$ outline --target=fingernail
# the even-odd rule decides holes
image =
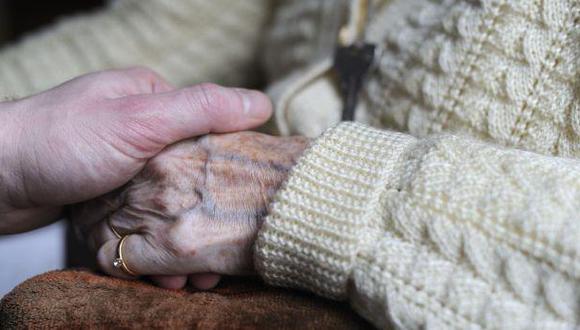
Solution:
[[[271,116],[272,112],[272,104],[270,100],[266,95],[259,91],[240,88],[236,88],[236,90],[242,98],[243,108],[243,115],[260,121],[265,121]]]
[[[236,88],[234,89],[238,92],[242,99],[243,111],[243,115],[248,115],[250,112],[252,105],[252,99],[254,92],[253,91],[241,88]]]

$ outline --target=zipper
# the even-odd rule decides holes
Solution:
[[[360,92],[366,81],[366,78],[375,61],[377,48],[375,44],[371,43],[365,42],[365,34],[370,8],[370,0],[355,0],[350,2],[349,7],[349,17],[347,23],[339,30],[337,44],[334,55],[333,69],[336,75],[343,101],[342,121],[353,121],[355,116],[355,112]]]

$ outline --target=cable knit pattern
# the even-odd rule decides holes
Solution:
[[[551,0],[529,1],[503,0],[446,0],[442,1],[420,0],[393,0],[382,10],[375,12],[367,30],[367,39],[381,46],[383,51],[364,91],[362,100],[371,116],[360,117],[373,126],[407,131],[419,137],[443,131],[467,135],[492,142],[547,154],[575,157],[580,157],[580,101],[578,79],[580,75],[580,2],[576,0]],[[273,32],[268,34],[275,51],[286,55],[270,57],[267,67],[272,78],[313,61],[319,35],[325,33],[316,23],[321,15],[313,11],[325,4],[327,0],[316,0],[303,7],[289,1],[275,18]],[[288,29],[289,24],[310,28]],[[290,127],[288,131],[301,132],[301,127]]]
[[[416,140],[410,136],[367,128],[358,124],[345,123],[323,135],[305,155],[274,203],[256,244],[256,263],[261,274],[272,284],[305,288],[333,298],[349,297],[357,310],[381,328],[390,322],[402,328],[495,328],[518,329],[573,328],[579,324],[580,270],[579,247],[580,233],[580,163],[574,160],[549,157],[517,150],[508,150],[467,139],[445,136]]]
[[[542,153],[575,157],[580,156],[580,135],[575,123],[580,119],[580,98],[578,94],[578,85],[580,49],[580,2],[572,0],[515,1],[443,1],[412,0],[394,2],[379,18],[368,38],[384,45],[385,51],[380,60],[378,74],[374,75],[368,87],[367,99],[376,119],[376,124],[406,130],[421,137],[434,132],[452,131],[511,146],[516,146]]]
[[[398,129],[409,134],[383,131],[352,123],[342,124],[328,131],[306,152],[275,199],[255,244],[255,264],[260,274],[271,284],[302,288],[336,299],[348,299],[356,310],[379,327],[432,328],[580,329],[580,4],[579,0],[370,0],[379,4],[367,28],[367,39],[380,45],[382,52],[361,97],[357,119],[380,128]],[[284,101],[300,111],[300,120],[278,108],[279,122],[292,118],[286,131],[297,132],[313,118],[335,118],[302,106],[340,101],[329,81],[319,83],[291,78],[316,66],[317,60],[331,57],[343,0],[282,1],[273,8],[272,27],[265,32],[261,27],[271,13],[270,1],[184,0],[119,0],[107,10],[65,21],[0,53],[0,95],[28,95],[87,71],[138,64],[149,65],[178,85],[207,80],[242,85],[255,79],[258,40],[265,34],[264,63],[272,84],[301,102]],[[432,135],[448,131],[471,138]],[[478,142],[473,138],[514,148],[510,149]],[[310,86],[318,86],[315,92],[298,94]],[[330,75],[316,72],[317,79],[329,79]]]
[[[266,0],[242,1],[212,0],[118,0],[111,7],[96,13],[66,20],[44,32],[30,36],[17,45],[4,50],[0,55],[0,94],[26,96],[54,86],[83,73],[98,70],[139,65],[149,66],[178,86],[206,81],[237,85],[246,85],[255,81],[258,45],[262,27],[271,12]]]
[[[256,266],[267,281],[279,285],[304,288],[331,297],[350,300],[351,304],[378,327],[429,328],[575,329],[580,327],[580,138],[580,2],[573,0],[548,0],[532,1],[484,0],[395,0],[375,14],[368,26],[367,39],[384,47],[377,66],[363,92],[362,119],[375,126],[409,132],[415,137],[375,130],[356,124],[343,124],[321,136],[303,157],[274,202],[256,243]],[[287,124],[289,132],[303,132],[292,124],[309,122],[307,117]],[[531,151],[535,153],[485,144],[471,138]],[[451,132],[472,137],[431,136],[442,132]],[[278,109],[279,121],[294,117]],[[307,48],[312,37],[303,36],[301,46]],[[292,61],[308,64],[308,57]],[[307,108],[299,111],[308,116]]]

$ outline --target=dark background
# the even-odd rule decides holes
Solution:
[[[28,32],[31,32],[56,21],[61,17],[97,8],[103,6],[106,0],[0,0],[0,46],[19,39]]]

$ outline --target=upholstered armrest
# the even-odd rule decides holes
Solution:
[[[3,328],[139,328],[197,328],[210,329],[241,328],[248,329],[261,328],[270,329],[313,328],[346,329],[369,328],[368,324],[350,310],[348,306],[325,300],[306,293],[267,287],[258,280],[247,279],[227,279],[215,289],[208,292],[180,291],[164,290],[142,282],[120,280],[85,271],[66,270],[46,273],[25,281],[0,301],[0,323]]]

